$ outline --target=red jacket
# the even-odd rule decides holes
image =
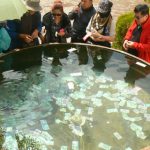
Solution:
[[[140,39],[140,40],[139,44],[138,42],[134,42],[134,47],[138,52],[138,54],[139,58],[140,58],[150,63],[150,15],[148,19],[142,26],[142,31]],[[125,40],[129,40],[131,38],[133,30],[136,28],[137,24],[135,20],[134,21],[132,25],[131,25],[126,34],[125,39]]]

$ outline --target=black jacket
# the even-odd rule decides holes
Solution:
[[[68,15],[71,20],[74,20],[73,25],[72,33],[72,37],[75,38],[81,39],[85,36],[86,32],[86,28],[91,18],[96,12],[95,8],[93,6],[88,9],[85,10],[80,6],[79,12],[71,11]]]
[[[55,24],[53,16],[51,12],[49,12],[43,16],[43,18],[42,25],[45,26],[46,32],[46,42],[60,42],[58,43],[66,42],[66,38],[70,37],[72,32],[71,31],[71,23],[69,19],[67,14],[63,13],[61,22],[59,23],[61,24],[56,25],[58,24]],[[64,35],[66,36],[62,37],[56,36],[56,32],[59,32],[60,29],[64,29],[66,34]]]

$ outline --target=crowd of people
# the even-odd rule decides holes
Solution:
[[[28,11],[19,19],[12,20],[8,20],[4,23],[0,23],[0,31],[2,28],[6,30],[8,34],[5,38],[9,36],[5,41],[11,45],[8,47],[0,47],[0,49],[9,50],[20,48],[26,48],[26,47],[39,45],[39,43],[51,43],[55,42],[62,43],[67,43],[67,38],[71,37],[71,42],[87,43],[111,47],[111,43],[115,40],[115,36],[112,31],[112,23],[113,19],[111,11],[113,4],[110,0],[100,0],[96,10],[93,5],[93,0],[81,0],[79,4],[70,12],[67,15],[64,11],[63,4],[61,0],[55,0],[49,12],[42,17],[40,11],[43,9],[40,5],[40,0],[26,0],[25,3]],[[123,46],[124,50],[129,53],[138,57],[150,63],[150,26],[149,7],[145,4],[138,4],[134,10],[135,18],[124,39]],[[71,19],[73,23],[71,25]]]

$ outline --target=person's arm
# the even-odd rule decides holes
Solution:
[[[96,42],[104,41],[102,42],[106,41],[109,42],[113,42],[114,41],[114,37],[112,36],[108,36],[102,35],[98,33],[97,36],[98,37],[93,37],[92,39]]]
[[[72,33],[71,23],[69,19],[69,17],[67,17],[66,20],[67,24],[65,28],[65,36],[66,38],[71,37]]]
[[[133,28],[137,27],[136,26],[136,22],[134,20],[132,24],[127,31],[126,36],[125,34],[124,40],[129,40],[132,34],[133,30]]]
[[[38,34],[41,32],[42,28],[41,16],[40,12],[37,12],[36,16],[37,22],[37,23],[36,27],[32,33],[32,35],[31,35],[33,39],[38,38]]]
[[[78,5],[77,7],[76,7],[70,12],[69,12],[68,16],[70,20],[74,20],[78,14],[80,8],[79,7]]]
[[[147,38],[147,43],[146,44],[138,42],[134,42],[130,41],[127,42],[127,48],[133,48],[137,50],[138,51],[147,52],[145,53],[149,52],[150,54],[150,36],[145,37]],[[149,34],[150,34],[150,33],[149,32]]]
[[[86,33],[91,32],[91,22],[93,17],[92,17],[89,22],[86,28]]]
[[[13,20],[7,20],[6,27],[5,28],[10,36],[12,38],[10,39],[15,39],[19,38],[19,32],[18,31],[19,25],[20,24],[15,22],[17,21]],[[18,21],[19,23],[19,20]]]
[[[43,26],[45,26],[45,29],[48,30],[52,20],[52,16],[51,12],[49,12],[43,16],[42,25]]]

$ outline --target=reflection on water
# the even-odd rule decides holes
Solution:
[[[1,69],[0,100],[0,125],[6,129],[5,145],[10,145],[15,142],[9,139],[10,135],[12,138],[15,132],[22,132],[40,142],[41,145],[46,146],[41,149],[64,150],[97,150],[101,149],[110,150],[128,150],[126,149],[138,150],[150,143],[150,129],[149,125],[150,117],[150,104],[149,100],[150,96],[150,89],[149,85],[143,86],[143,83],[148,82],[150,79],[143,68],[139,70],[135,68],[141,68],[136,65],[128,65],[123,54],[112,53],[112,52],[105,49],[101,49],[93,47],[81,46],[73,46],[77,49],[72,52],[68,52],[67,49],[70,49],[73,45],[64,47],[58,45],[41,49],[21,52],[19,53],[10,55],[2,60],[12,60],[7,64],[1,64]],[[144,80],[139,80],[136,75],[140,76]],[[134,74],[130,73],[134,70]]]

